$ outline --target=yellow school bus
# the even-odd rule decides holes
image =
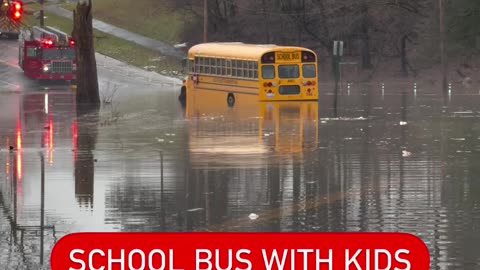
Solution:
[[[223,101],[224,93],[212,91],[188,91],[185,111],[185,115],[189,122],[189,149],[192,166],[208,166],[261,168],[265,166],[266,162],[272,162],[271,158],[302,157],[305,151],[310,151],[317,148],[319,135],[318,126],[318,101],[298,102],[294,101],[274,102],[260,102],[254,95],[245,95],[242,106],[231,107]]]
[[[187,91],[219,91],[223,93],[228,105],[233,106],[236,102],[236,96],[245,94],[254,96],[260,101],[285,101],[318,100],[318,91],[317,56],[312,50],[300,47],[269,45],[220,42],[199,44],[191,47],[188,52],[188,57],[185,64],[188,69],[188,76],[184,83],[183,93]]]

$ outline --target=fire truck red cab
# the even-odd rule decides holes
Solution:
[[[39,80],[51,80],[72,81],[76,81],[76,61],[75,42],[69,35],[57,29],[48,26],[42,27],[34,26],[32,30],[26,31],[21,33],[19,43],[19,64],[28,78]]]
[[[18,0],[0,0],[1,5],[0,8],[0,36],[3,37],[18,39],[24,13],[24,5],[22,1]]]

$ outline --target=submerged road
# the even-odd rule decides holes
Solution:
[[[2,41],[0,100],[0,238],[0,262],[7,262],[6,269],[40,268],[41,257],[46,270],[52,247],[61,236],[75,232],[90,231],[394,231],[413,233],[425,241],[431,253],[433,269],[478,269],[480,265],[480,198],[480,117],[478,88],[462,89],[454,85],[449,96],[443,97],[440,90],[427,84],[409,85],[354,85],[342,87],[336,116],[333,109],[332,86],[322,85],[320,102],[278,103],[255,103],[229,108],[223,96],[192,100],[184,108],[177,101],[178,89],[171,79],[122,65],[99,56],[99,76],[103,99],[107,100],[97,115],[76,115],[74,92],[63,86],[45,89],[25,79],[15,67],[15,44]],[[41,192],[41,169],[39,151],[45,157],[45,190]],[[10,153],[8,145],[14,145],[18,150]],[[41,214],[46,217],[41,228]],[[38,237],[43,228],[44,238]]]

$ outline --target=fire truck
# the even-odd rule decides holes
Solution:
[[[22,22],[24,10],[24,5],[22,1],[16,0],[1,0],[0,15],[0,36],[9,38],[18,39]]]
[[[31,79],[40,80],[48,80],[69,81],[71,82],[76,80],[76,62],[75,41],[67,34],[55,28],[47,26],[41,27],[35,26],[28,30],[22,30],[19,39],[19,65],[23,70],[26,76]]]

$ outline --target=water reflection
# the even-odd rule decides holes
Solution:
[[[480,264],[478,252],[480,217],[479,154],[480,148],[479,95],[455,91],[446,108],[441,94],[425,93],[420,85],[415,95],[411,85],[396,89],[376,87],[358,86],[339,92],[336,118],[333,112],[333,95],[328,94],[321,96],[320,102],[258,102],[252,97],[237,97],[235,107],[228,107],[225,96],[210,94],[188,97],[183,120],[181,115],[169,116],[181,110],[174,93],[160,92],[145,105],[112,125],[98,125],[98,113],[78,113],[73,97],[66,93],[13,95],[0,101],[8,114],[0,115],[1,162],[0,189],[0,233],[15,243],[11,223],[39,228],[44,214],[44,259],[48,258],[54,239],[49,227],[55,228],[55,237],[78,231],[396,231],[415,233],[426,242],[432,255],[432,269],[476,269]],[[39,235],[30,235],[23,252],[19,250],[20,236],[19,232],[16,244],[0,243],[0,256],[16,267],[40,261]],[[45,155],[45,201],[42,208],[41,164],[38,151]],[[121,108],[132,106],[126,98]],[[11,144],[17,151],[8,151]]]
[[[77,120],[72,123],[73,143],[75,175],[75,196],[79,205],[83,207],[93,208],[94,196],[95,159],[92,151],[95,150],[95,146],[97,142],[99,115],[98,117],[98,110],[91,109],[86,111],[79,108],[77,111]]]
[[[194,167],[208,164],[209,167],[216,166],[260,168],[265,167],[267,161],[273,158],[279,159],[290,158],[295,155],[302,156],[305,149],[310,150],[318,145],[318,102],[257,102],[257,96],[239,95],[233,109],[227,105],[224,93],[210,92],[205,91],[200,94],[196,92],[187,94],[186,118],[190,121],[188,132],[189,136],[188,140],[190,165]]]
[[[45,167],[47,163],[53,164],[54,120],[57,116],[49,110],[48,100],[44,94],[32,94],[30,95],[15,95],[9,96],[4,100],[9,103],[13,101],[17,108],[6,106],[7,110],[5,115],[10,117],[2,119],[2,136],[5,136],[8,151],[2,153],[2,164],[5,168],[5,173],[0,185],[1,189],[0,204],[3,210],[1,215],[0,222],[8,221],[9,233],[6,238],[9,242],[2,242],[0,250],[9,250],[8,258],[4,260],[3,256],[8,254],[2,252],[2,261],[5,261],[8,268],[17,268],[23,266],[34,266],[43,265],[47,259],[46,255],[57,241],[57,234],[55,226],[47,222],[46,213]],[[34,183],[30,177],[32,173],[36,175]],[[61,101],[65,96],[61,96],[53,102]],[[45,161],[45,155],[49,158]]]

